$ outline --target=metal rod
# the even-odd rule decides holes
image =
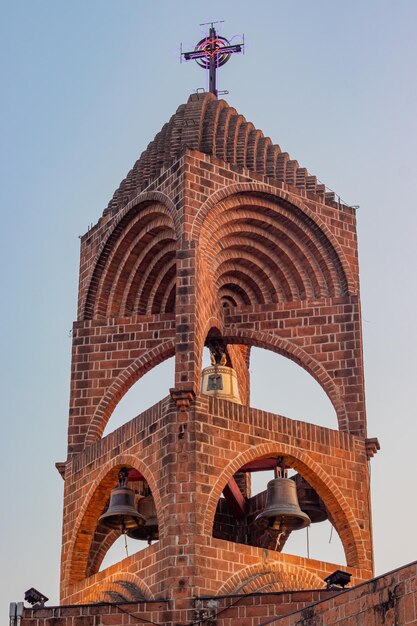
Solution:
[[[212,43],[211,42],[212,53],[210,57],[209,66],[209,92],[212,93],[217,97],[216,80],[217,60],[217,56],[214,52],[215,41],[216,37],[216,31],[212,23],[210,30],[210,36]]]

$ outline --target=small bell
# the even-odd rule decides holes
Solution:
[[[134,539],[148,541],[149,545],[153,541],[159,539],[158,522],[155,504],[152,494],[150,492],[140,499],[137,508],[139,514],[145,518],[145,523],[127,531],[128,536]]]
[[[145,518],[135,509],[134,502],[135,491],[126,486],[128,472],[126,468],[122,468],[119,473],[119,485],[111,491],[110,501],[107,511],[100,516],[99,522],[112,529],[120,529],[124,534],[127,530],[136,528],[145,523]]]
[[[302,511],[308,515],[312,523],[317,523],[325,521],[328,517],[328,515],[324,504],[316,492],[300,474],[297,474],[290,479],[296,483],[297,495],[299,504]]]
[[[277,477],[268,482],[265,509],[256,517],[255,521],[263,523],[267,522],[267,525],[274,530],[281,531],[285,530],[290,531],[298,530],[310,525],[311,521],[307,514],[302,511],[299,505],[297,497],[297,489],[294,481],[285,477]],[[283,461],[282,460],[281,474],[287,475]]]
[[[212,366],[202,369],[201,388],[202,393],[241,404],[241,401],[239,392],[237,375],[233,368],[227,365],[227,358],[225,348],[219,343],[215,343],[210,346]]]

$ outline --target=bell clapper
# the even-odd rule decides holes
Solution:
[[[126,527],[125,526],[124,521],[123,521],[121,526],[122,530],[122,533],[124,537],[124,541],[126,554],[127,558],[129,556],[128,552],[127,535]]]
[[[280,520],[278,527],[277,541],[276,542],[275,551],[278,551],[279,545],[281,538],[285,531],[285,528],[281,521]]]
[[[333,525],[331,525],[331,528],[329,540],[329,544],[330,544],[332,540],[333,530]]]

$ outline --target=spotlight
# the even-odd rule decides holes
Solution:
[[[25,601],[32,605],[34,608],[39,607],[43,607],[45,603],[50,599],[34,588],[30,588],[30,589],[26,591],[24,597]]]
[[[327,589],[330,590],[343,588],[350,583],[351,575],[350,573],[339,570],[337,570],[331,574],[323,580],[327,583]]]

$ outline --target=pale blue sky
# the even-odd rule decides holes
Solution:
[[[278,0],[210,2],[210,11],[201,4],[185,0],[148,2],[137,0],[2,0],[0,46],[2,97],[0,102],[2,242],[0,247],[2,283],[1,440],[1,557],[9,566],[0,589],[0,612],[6,613],[8,602],[22,600],[24,590],[33,585],[57,602],[62,494],[62,483],[53,462],[65,459],[71,339],[67,336],[75,316],[78,273],[79,236],[100,216],[111,195],[146,145],[193,90],[205,85],[204,72],[192,63],[178,64],[179,43],[193,44],[201,37],[198,23],[223,18],[225,36],[244,32],[248,49],[221,70],[220,88],[230,90],[226,100],[349,203],[360,205],[358,216],[369,434],[380,438],[382,449],[372,463],[376,565],[378,574],[417,558],[415,485],[416,471],[415,351],[417,210],[415,196],[417,131],[416,37],[417,7],[415,0],[300,0],[291,3]],[[267,409],[306,419],[311,414],[331,426],[320,390],[305,393],[304,404],[290,404],[300,390],[292,372],[286,376],[277,359],[276,382],[254,388],[254,403]],[[168,377],[155,396],[134,400],[134,413],[166,394],[171,383]]]

